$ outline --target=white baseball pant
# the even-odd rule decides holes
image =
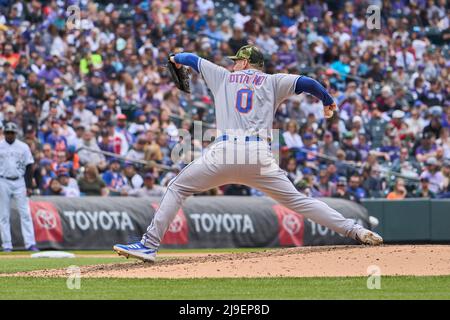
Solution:
[[[226,141],[215,142],[205,151],[203,155],[189,164],[170,182],[151,223],[141,241],[145,246],[157,249],[165,233],[178,211],[182,203],[186,198],[194,193],[202,192],[224,184],[243,184],[260,190],[284,206],[342,235],[354,238],[357,230],[360,226],[356,224],[354,220],[345,218],[338,212],[323,202],[314,198],[308,197],[298,191],[287,177],[285,173],[278,165],[270,150],[269,145],[264,141],[251,141],[247,142],[238,138],[238,142],[232,137]]]
[[[24,240],[25,247],[27,248],[32,245],[36,245],[32,219],[29,206],[29,202],[26,193],[26,188],[24,179],[20,179],[15,181],[11,181],[0,177],[0,233],[3,249],[12,249],[11,229],[10,224],[10,217],[11,199],[14,198],[16,202],[17,207],[20,217],[21,225],[21,229]]]

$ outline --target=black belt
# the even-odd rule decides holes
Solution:
[[[11,181],[15,181],[19,179],[19,177],[10,177],[0,176],[0,178],[6,179]]]
[[[246,142],[251,141],[263,141],[263,139],[258,136],[245,136],[245,140]],[[217,137],[215,141],[218,142],[224,141],[228,141],[230,137],[227,135],[224,135]],[[234,141],[236,141],[239,139],[236,137],[234,137]]]

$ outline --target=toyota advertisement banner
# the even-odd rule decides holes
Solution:
[[[238,247],[266,247],[353,244],[354,240],[343,237],[333,231],[310,220],[297,213],[282,206],[269,198],[224,196],[210,197],[201,196],[188,198],[169,227],[162,243],[162,247],[171,248],[215,248]],[[132,242],[141,238],[159,205],[159,198],[86,197],[78,198],[48,197],[35,197],[30,200],[30,208],[33,220],[37,245],[42,249],[74,250],[91,249],[111,249],[114,244]],[[367,210],[359,204],[341,199],[324,198],[323,201],[346,216],[367,227],[368,223]],[[17,211],[13,206],[12,215],[12,225],[13,244],[16,249],[23,248],[19,216]]]

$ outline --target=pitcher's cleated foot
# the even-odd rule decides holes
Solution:
[[[113,246],[113,250],[121,256],[125,256],[128,260],[129,257],[134,258],[141,260],[145,262],[155,262],[157,250],[155,249],[149,248],[145,246],[140,242],[136,242],[128,245],[117,244]]]
[[[381,236],[374,232],[366,229],[365,228],[361,228],[356,232],[356,236],[355,239],[361,243],[365,245],[368,245],[375,246],[383,244],[383,239]]]

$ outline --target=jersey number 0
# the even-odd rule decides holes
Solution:
[[[249,89],[243,88],[245,89],[241,89],[237,92],[236,101],[236,109],[241,113],[247,113],[252,110],[253,98],[253,91]]]

